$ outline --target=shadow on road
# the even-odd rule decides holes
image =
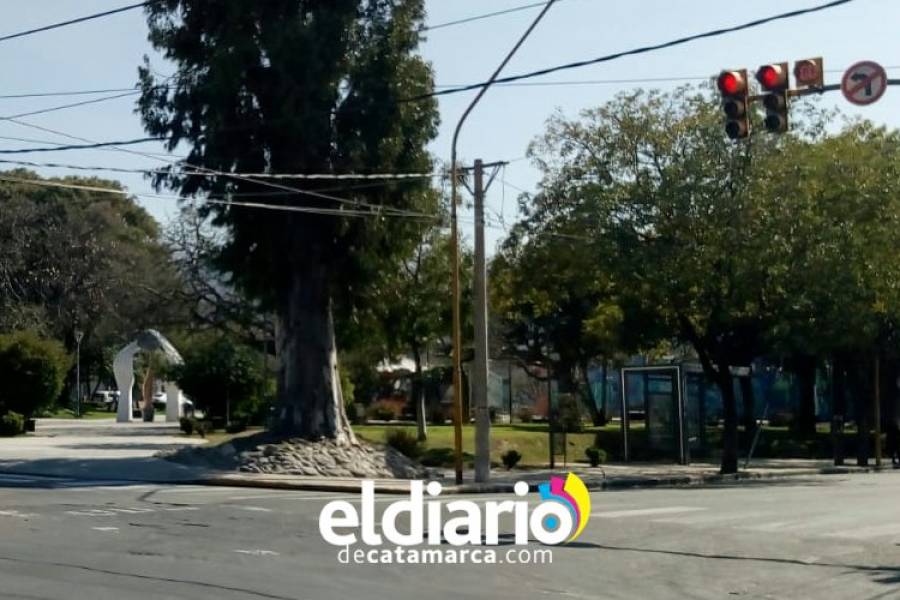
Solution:
[[[593,547],[604,550],[666,555],[713,560],[738,561],[748,561],[789,565],[805,567],[817,567],[871,573],[875,582],[890,585],[895,585],[900,582],[900,566],[867,565],[827,562],[815,562],[789,558],[757,556],[741,556],[717,553],[706,553],[698,552],[610,545],[604,544],[594,544]],[[576,542],[568,546],[576,546]]]

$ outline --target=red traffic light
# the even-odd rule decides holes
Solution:
[[[786,69],[783,65],[775,64],[761,66],[757,71],[756,78],[765,90],[770,91],[783,89],[787,87],[787,73]]]
[[[743,93],[746,89],[746,83],[743,76],[738,71],[724,71],[718,76],[717,85],[721,93],[725,95],[738,95]]]

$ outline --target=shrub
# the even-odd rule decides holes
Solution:
[[[583,431],[584,423],[580,404],[576,396],[572,394],[561,394],[559,398],[559,406],[557,410],[556,418],[552,421],[553,431],[563,431],[571,433],[577,433]]]
[[[367,412],[370,419],[384,421],[390,421],[396,419],[399,414],[396,403],[383,400],[380,400],[370,405]]]
[[[589,462],[592,467],[596,467],[603,463],[605,463],[607,459],[607,453],[602,449],[594,447],[590,447],[585,450],[585,454]]]
[[[511,449],[502,454],[501,459],[503,463],[507,470],[511,470],[513,468],[519,463],[523,456],[515,449]]]
[[[247,426],[245,421],[239,419],[235,419],[230,424],[226,425],[225,430],[226,433],[233,434],[239,433],[245,431]]]
[[[769,425],[773,427],[789,427],[793,424],[794,416],[790,411],[779,411],[769,417]]]
[[[0,436],[7,437],[18,435],[24,432],[25,420],[24,416],[15,412],[8,412],[0,417]]]
[[[259,405],[264,402],[265,388],[270,382],[264,379],[261,370],[259,353],[243,344],[222,336],[204,336],[193,338],[186,346],[182,354],[185,363],[170,368],[167,373],[194,402],[196,407],[204,412],[207,417],[226,417],[226,408],[230,407],[231,414],[256,414]]]
[[[438,405],[433,407],[429,409],[428,414],[428,420],[431,424],[436,425],[442,425],[446,422],[447,418],[446,411],[442,406]]]
[[[534,416],[534,411],[529,407],[521,407],[518,412],[517,416],[522,423],[532,423]]]
[[[422,454],[423,448],[414,431],[403,429],[389,429],[385,435],[385,440],[388,445],[408,457],[414,459]]]
[[[194,429],[194,419],[186,417],[181,417],[179,420],[179,424],[180,430],[189,436],[193,433]]]
[[[193,426],[195,430],[201,438],[205,438],[207,434],[213,430],[212,425],[209,421],[203,420],[195,421]]]
[[[30,331],[22,331],[0,336],[0,379],[3,383],[0,387],[0,411],[10,411],[18,413],[26,418],[30,418],[35,414],[50,408],[62,392],[66,374],[71,364],[71,360],[62,344],[54,340],[45,339]]]

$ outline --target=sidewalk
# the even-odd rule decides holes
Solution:
[[[0,473],[70,477],[85,480],[114,480],[177,484],[181,483],[336,492],[357,492],[362,484],[360,479],[244,473],[184,465],[158,457],[158,452],[190,445],[204,444],[205,440],[181,436],[176,424],[162,422],[117,424],[110,420],[39,420],[36,434],[12,438],[0,438]],[[719,475],[717,464],[699,463],[684,465],[665,463],[610,464],[595,468],[580,463],[555,469],[519,469],[511,471],[495,468],[488,483],[475,483],[472,471],[466,471],[463,485],[455,485],[452,469],[438,469],[445,493],[510,493],[516,481],[525,481],[534,486],[549,479],[550,475],[562,475],[570,471],[579,475],[591,490],[610,490],[643,487],[709,485],[752,480],[800,479],[829,474],[848,474],[875,471],[874,467],[834,466],[827,460],[761,460],[733,475]],[[409,480],[384,479],[375,481],[378,493],[406,494],[409,489]]]
[[[154,454],[163,450],[204,443],[200,438],[187,438],[179,433],[178,425],[158,420],[152,423],[137,422],[118,424],[111,418],[86,420],[68,419],[38,419],[36,433],[12,438],[0,438],[0,472],[5,473],[65,477],[87,480],[105,479],[110,480],[175,483],[193,481],[205,477],[209,473],[156,458]]]
[[[488,483],[475,483],[472,471],[465,471],[463,485],[453,484],[453,471],[444,470],[444,493],[511,493],[515,482],[526,481],[534,488],[537,484],[547,481],[551,475],[563,475],[568,472],[575,472],[591,490],[607,490],[669,486],[709,485],[752,480],[802,479],[812,476],[874,472],[876,467],[860,467],[853,465],[836,467],[828,460],[783,459],[783,460],[755,460],[748,469],[741,469],[738,474],[720,475],[718,465],[706,463],[683,465],[660,463],[609,464],[594,468],[579,464],[552,470],[547,469],[493,470]],[[282,475],[264,475],[241,473],[227,473],[208,476],[201,482],[210,485],[307,490],[354,492],[360,490],[360,480]],[[402,480],[377,480],[376,492],[406,494],[409,490],[409,482]]]

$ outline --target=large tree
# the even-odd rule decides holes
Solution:
[[[187,163],[219,172],[312,173],[353,173],[427,171],[433,166],[424,146],[436,133],[436,102],[413,99],[432,90],[431,67],[416,54],[424,12],[421,0],[270,0],[262,3],[255,0],[164,0],[147,5],[150,43],[175,65],[173,76],[164,81],[155,78],[148,63],[139,70],[143,92],[139,107],[147,131],[169,139],[169,148],[188,147]],[[350,313],[366,284],[419,234],[422,222],[389,214],[359,218],[242,208],[218,204],[205,206],[229,235],[218,264],[233,275],[234,281],[277,315],[279,425],[281,430],[310,437],[352,438],[341,399],[334,331],[334,310]],[[174,168],[157,178],[157,185],[175,188],[187,195],[238,194],[260,201],[338,210],[342,205],[332,200],[306,195],[272,195],[273,189],[256,181],[224,176],[188,176]],[[347,199],[397,209],[417,208],[425,182],[413,182],[339,192]]]
[[[84,334],[82,345],[82,367],[106,376],[110,358],[108,349],[121,347],[135,331],[149,327],[164,328],[184,322],[187,314],[176,295],[181,283],[160,240],[158,225],[150,215],[131,198],[122,195],[122,186],[116,182],[90,178],[68,178],[45,180],[28,171],[19,170],[5,173],[7,181],[0,183],[0,199],[4,208],[0,213],[0,332],[28,329],[61,341],[74,351],[74,330],[81,330]]]

